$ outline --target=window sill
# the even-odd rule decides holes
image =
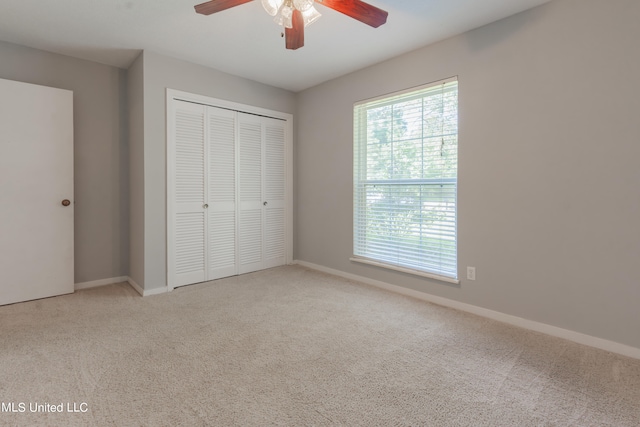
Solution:
[[[421,277],[424,277],[444,282],[455,284],[460,284],[460,280],[440,275],[417,270],[398,266],[385,263],[365,258],[355,257],[351,257],[350,261],[374,266],[405,273]]]

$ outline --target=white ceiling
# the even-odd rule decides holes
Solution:
[[[373,5],[389,12],[387,24],[375,29],[320,5],[316,7],[324,16],[305,30],[305,46],[295,51],[285,49],[280,29],[264,11],[258,0],[208,16],[196,14],[193,6],[205,0],[0,0],[0,40],[120,67],[126,69],[143,49],[189,61],[267,84],[293,91],[299,91],[336,77],[545,3],[550,0],[367,0]]]

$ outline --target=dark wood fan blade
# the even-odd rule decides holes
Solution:
[[[253,1],[254,0],[212,0],[195,6],[196,12],[204,15],[208,15],[225,10],[229,8]]]
[[[293,11],[292,20],[292,28],[285,28],[285,35],[286,49],[296,50],[297,49],[304,46],[304,22],[303,17],[301,12],[296,9]]]
[[[385,11],[371,5],[360,0],[314,0],[319,4],[323,5],[351,17],[375,28],[379,27],[387,21],[388,12]]]

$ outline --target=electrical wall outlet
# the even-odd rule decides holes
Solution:
[[[476,280],[476,268],[474,267],[468,266],[467,269],[467,279],[472,281]]]

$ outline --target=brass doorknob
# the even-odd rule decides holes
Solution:
[[[70,200],[66,199],[65,199],[62,201],[62,205],[66,207],[70,205],[71,204]]]

